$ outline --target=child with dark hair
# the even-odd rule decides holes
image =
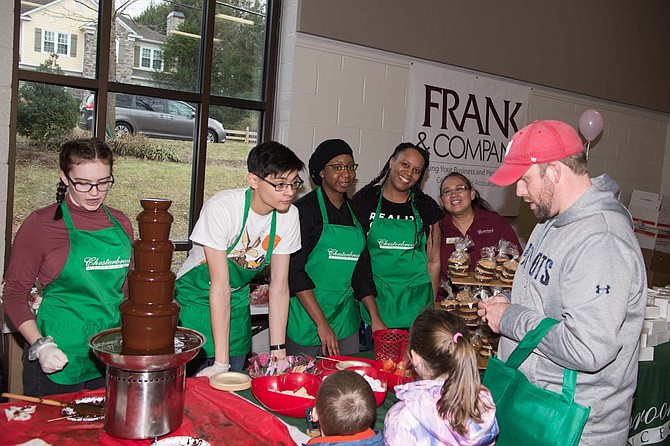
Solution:
[[[376,421],[376,404],[374,394],[369,384],[361,375],[352,371],[343,370],[333,373],[325,378],[318,391],[311,419],[319,422],[322,436],[314,438],[307,443],[308,445],[321,444],[329,444],[341,446],[384,446],[384,439],[382,433],[371,428]]]
[[[10,262],[4,278],[3,310],[26,341],[23,358],[23,385],[25,394],[35,396],[67,393],[104,386],[104,365],[92,357],[88,344],[89,337],[101,331],[120,326],[118,307],[124,298],[126,276],[130,266],[133,234],[131,222],[123,212],[108,207],[103,204],[115,181],[113,174],[113,153],[106,143],[96,138],[82,138],[62,143],[59,156],[59,178],[55,203],[32,212],[22,224],[15,238]],[[41,292],[42,300],[36,315],[32,310],[38,303],[31,305],[33,286]]]
[[[289,148],[273,140],[252,148],[247,159],[248,172],[246,177],[249,187],[245,189],[224,190],[216,194],[205,203],[190,238],[194,244],[185,262],[178,273],[175,288],[175,299],[181,305],[180,325],[202,332],[208,338],[199,355],[200,361],[190,361],[188,374],[197,373],[200,377],[230,370],[243,370],[245,358],[251,347],[251,329],[249,299],[249,282],[267,266],[271,264],[271,282],[269,288],[269,316],[270,348],[272,355],[282,360],[286,355],[285,337],[289,302],[288,273],[290,255],[301,247],[298,211],[292,204],[296,192],[304,183],[298,175],[305,165]]]
[[[385,419],[384,436],[387,445],[462,445],[479,446],[493,444],[499,429],[495,417],[495,407],[490,392],[481,385],[474,348],[468,341],[468,328],[459,316],[442,310],[427,309],[419,315],[411,326],[407,352],[411,366],[419,378],[417,381],[395,387],[396,395],[400,401],[389,410]]]

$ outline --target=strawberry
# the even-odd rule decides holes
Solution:
[[[387,373],[393,373],[396,369],[396,364],[393,360],[389,359],[386,360],[382,362],[382,371],[386,372]]]

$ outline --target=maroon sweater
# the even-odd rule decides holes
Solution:
[[[475,214],[474,219],[466,234],[470,237],[474,244],[468,251],[470,258],[471,269],[473,269],[476,263],[481,257],[481,248],[488,246],[497,246],[499,240],[504,239],[514,244],[517,248],[520,256],[522,253],[522,248],[514,231],[504,217],[501,216],[495,212],[486,210],[473,206],[473,209]],[[454,238],[463,236],[453,223],[451,216],[447,213],[440,225],[442,238],[441,243],[441,276],[444,280],[447,276],[448,264],[448,259],[455,249],[453,242]]]
[[[41,289],[58,277],[66,263],[69,254],[70,244],[68,232],[63,219],[57,220],[52,219],[59,204],[55,203],[31,213],[20,227],[15,237],[9,265],[4,278],[3,305],[5,313],[15,327],[19,327],[23,322],[35,318],[28,302],[31,289],[38,281]],[[75,228],[81,230],[97,230],[113,226],[102,207],[93,213],[73,204],[67,194],[65,200]],[[123,212],[107,207],[111,214],[121,225],[132,241],[133,237],[132,223]]]

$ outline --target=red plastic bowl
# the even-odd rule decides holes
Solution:
[[[410,382],[414,380],[411,376],[396,375],[396,374],[384,372],[382,368],[383,361],[377,360],[373,362],[372,366],[382,374],[384,375],[387,381],[388,386],[388,390],[395,392],[395,388],[397,385],[404,384]]]
[[[269,410],[276,413],[287,416],[297,418],[305,418],[305,410],[314,406],[316,394],[321,383],[321,378],[313,374],[301,373],[289,373],[276,376],[265,376],[252,379],[251,388],[253,394],[259,402]],[[307,398],[279,393],[286,390],[295,391],[299,390],[303,386],[308,394],[315,398]]]
[[[387,379],[385,375],[382,371],[370,366],[355,366],[353,367],[348,367],[346,370],[354,371],[360,374],[365,375],[373,379],[379,380],[384,390],[382,391],[373,391],[375,397],[377,408],[384,402],[386,395],[387,387],[388,389]]]

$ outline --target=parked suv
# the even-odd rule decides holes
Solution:
[[[116,136],[128,134],[140,133],[150,137],[189,140],[193,140],[195,121],[195,108],[183,101],[128,94],[116,94],[115,121],[115,132]],[[93,114],[95,106],[93,92],[81,103],[79,127],[88,130],[92,129]],[[227,136],[222,124],[216,120],[208,118],[207,138],[208,142],[225,142]]]

